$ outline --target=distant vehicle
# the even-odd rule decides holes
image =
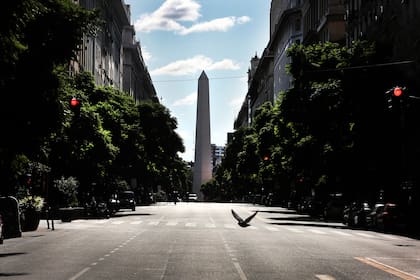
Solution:
[[[115,214],[120,208],[120,202],[117,194],[112,194],[108,201],[107,205],[109,210],[111,214]]]
[[[377,228],[384,231],[391,231],[400,229],[405,226],[404,225],[405,221],[404,220],[404,216],[401,209],[399,205],[392,203],[386,203],[380,213],[378,213],[376,218]]]
[[[135,200],[135,196],[133,191],[124,191],[119,194],[119,209],[130,209],[133,211],[135,211],[136,204]]]
[[[197,201],[198,199],[198,198],[197,194],[193,193],[190,193],[188,196],[188,201]]]
[[[366,220],[367,216],[371,213],[372,210],[367,202],[359,203],[361,202],[353,202],[353,203],[345,208],[343,217],[344,223],[350,226],[362,227],[366,226]]]
[[[343,219],[344,206],[344,202],[342,200],[338,199],[334,199],[330,201],[329,201],[324,209],[324,215],[323,215],[325,220],[331,220],[338,221]]]
[[[371,211],[366,217],[366,225],[371,228],[376,228],[377,226],[377,218],[378,214],[382,212],[384,207],[384,204],[382,203],[376,203],[373,207]]]

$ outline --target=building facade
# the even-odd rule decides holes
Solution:
[[[385,47],[391,51],[387,54],[390,60],[396,61],[418,56],[419,50],[418,40],[419,35],[418,27],[420,23],[420,2],[404,0],[400,1],[372,0],[357,1],[353,0],[346,0],[345,5],[346,31],[347,35],[346,44],[351,47],[353,41],[366,39],[371,41],[375,41],[379,47]]]
[[[136,102],[143,100],[150,100],[158,102],[155,90],[146,66],[143,59],[139,42],[135,40],[135,33],[134,28],[130,23],[131,17],[130,10],[130,6],[124,3],[124,0],[75,0],[83,7],[90,10],[94,9],[99,10],[103,23],[98,33],[94,36],[84,35],[81,46],[81,50],[78,55],[77,60],[71,63],[71,70],[75,72],[86,71],[92,73],[96,84],[100,86],[110,86],[123,91],[133,97]]]
[[[287,55],[287,50],[292,44],[297,43],[310,44],[310,43],[331,41],[344,44],[345,40],[345,9],[344,0],[272,0],[270,10],[270,38],[261,58],[255,57],[251,60],[251,67],[248,73],[248,91],[242,106],[234,123],[234,128],[237,129],[243,126],[250,126],[252,122],[254,115],[259,106],[268,101],[273,104],[278,97],[279,93],[290,88],[293,82],[292,77],[286,73],[286,65],[290,63],[290,59]]]
[[[211,150],[212,160],[213,172],[214,172],[219,164],[221,164],[224,154],[225,147],[223,146],[218,146],[214,144],[211,144]]]

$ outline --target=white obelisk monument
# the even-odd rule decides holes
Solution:
[[[209,94],[209,81],[207,76],[203,70],[200,76],[198,82],[197,112],[196,119],[196,127],[195,150],[195,158],[193,176],[193,191],[202,199],[202,194],[200,191],[201,185],[209,181],[212,177],[211,147],[210,140],[210,117]]]

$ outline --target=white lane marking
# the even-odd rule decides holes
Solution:
[[[148,225],[152,225],[156,226],[161,222],[159,221],[152,221],[148,223]]]
[[[108,222],[108,220],[98,220],[94,222],[97,224],[103,224]]]
[[[129,224],[135,225],[138,225],[142,223],[144,221],[139,221],[141,220],[137,221],[134,221]]]
[[[381,237],[384,238],[392,240],[396,240],[401,238],[391,235],[383,234],[379,234],[377,233],[376,235]]]
[[[325,232],[315,229],[308,229],[310,232],[318,234],[327,234]]]
[[[250,226],[248,227],[249,229],[258,230],[258,228],[254,226]]]
[[[168,226],[175,226],[179,223],[177,222],[171,221],[166,224]]]
[[[360,261],[368,265],[370,265],[376,268],[381,270],[398,277],[404,280],[413,280],[420,279],[420,277],[417,276],[398,269],[375,260],[371,258],[365,257],[355,257],[355,259]]]
[[[335,278],[329,275],[315,275],[315,277],[321,280],[335,280]]]
[[[247,280],[247,278],[242,269],[239,263],[237,262],[233,262],[234,265],[239,275],[241,280]]]
[[[72,277],[68,279],[71,280],[75,280],[77,279],[92,268],[89,267],[87,267],[85,268]]]
[[[229,229],[233,229],[237,228],[237,226],[230,224],[224,224],[224,227]]]
[[[206,226],[204,227],[209,228],[214,228],[217,226],[213,223],[209,223],[204,225]]]
[[[265,228],[270,231],[275,231],[275,232],[279,231],[279,229],[275,227],[271,226],[266,226]]]
[[[363,237],[374,238],[374,236],[369,234],[358,232],[355,233],[355,234]]]
[[[185,226],[188,227],[195,227],[198,225],[195,223],[186,223]]]
[[[215,223],[214,219],[210,216],[209,215],[209,219],[211,223],[211,224],[215,224]]]
[[[339,235],[346,236],[352,236],[352,234],[344,232],[343,231],[333,230],[334,231],[330,231],[332,232]]]
[[[123,221],[113,221],[112,224],[117,225],[123,224],[125,222]]]
[[[302,233],[305,231],[296,228],[286,227],[285,228],[286,230],[296,233]]]

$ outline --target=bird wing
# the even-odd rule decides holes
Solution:
[[[256,215],[258,212],[257,210],[256,212],[244,220],[245,223],[249,223]]]
[[[232,209],[231,210],[232,214],[237,221],[241,223],[244,222],[242,218]]]

